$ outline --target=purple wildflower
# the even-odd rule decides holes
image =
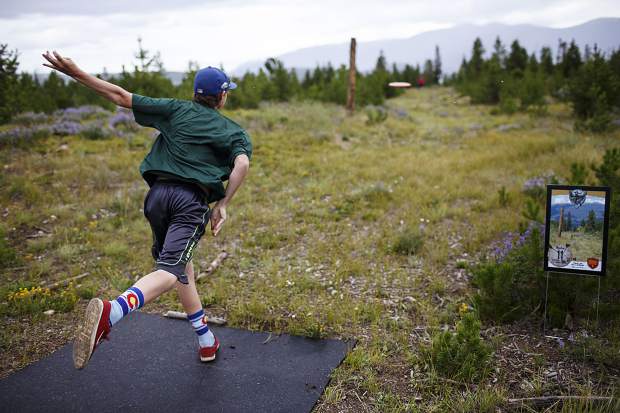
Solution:
[[[535,222],[530,222],[527,229],[521,234],[510,232],[505,233],[502,239],[496,242],[492,245],[493,249],[493,255],[497,262],[503,262],[511,252],[524,246],[531,237],[535,234],[536,229],[540,235],[544,236],[544,227],[542,224]]]
[[[132,112],[124,110],[119,110],[109,119],[109,127],[112,129],[116,129],[120,127],[132,131],[138,130],[138,126],[135,120]]]
[[[39,138],[49,136],[50,132],[49,128],[45,125],[38,125],[30,127],[19,126],[10,130],[0,132],[0,145],[13,144],[28,141]]]
[[[104,109],[98,106],[90,105],[85,105],[78,107],[71,107],[63,109],[60,109],[54,112],[54,115],[64,120],[77,121],[87,118],[96,114],[107,112]]]
[[[83,130],[83,126],[80,123],[72,121],[62,120],[58,121],[51,125],[51,129],[53,134],[62,136],[71,135],[77,135]]]
[[[17,124],[29,126],[32,125],[46,123],[49,118],[47,114],[41,113],[28,112],[24,112],[13,117],[12,122]]]

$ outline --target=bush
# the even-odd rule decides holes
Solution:
[[[19,262],[18,258],[14,249],[8,243],[4,229],[0,226],[0,266],[4,268],[16,266]]]
[[[80,133],[81,137],[91,140],[101,140],[110,138],[111,134],[109,130],[102,125],[104,124],[96,123],[92,123],[82,129]]]
[[[423,236],[416,230],[410,229],[399,235],[392,249],[396,253],[403,255],[413,255],[417,254],[423,245],[424,241]]]
[[[473,269],[473,284],[479,289],[474,298],[474,303],[482,319],[502,322],[519,319],[527,315],[541,303],[541,297],[544,293],[544,274],[542,269],[543,257],[543,247],[541,227],[537,224],[533,224],[522,234],[509,233],[495,247],[493,260],[479,265]]]
[[[380,106],[368,106],[366,109],[366,113],[367,117],[366,124],[369,125],[373,125],[378,124],[383,122],[387,119],[388,115],[387,110]]]
[[[582,66],[569,84],[569,98],[572,104],[574,113],[578,120],[574,126],[579,130],[588,130],[599,133],[608,130],[611,122],[611,109],[617,102],[617,97],[620,92],[620,81],[602,54],[595,52],[592,57]]]
[[[480,338],[480,322],[473,311],[465,314],[456,325],[456,332],[445,331],[434,336],[430,347],[425,350],[434,370],[445,377],[466,382],[480,381],[486,377],[490,371],[491,347]]]
[[[72,284],[70,284],[67,289],[57,292],[52,292],[49,288],[35,287],[21,287],[8,292],[5,297],[7,303],[0,308],[0,313],[11,316],[20,316],[20,315],[41,313],[47,310],[53,310],[61,312],[68,312],[73,309],[78,300],[78,296]]]

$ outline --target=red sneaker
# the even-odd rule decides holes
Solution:
[[[200,350],[200,360],[203,362],[208,362],[214,360],[216,357],[216,353],[218,350],[220,346],[220,344],[217,338],[215,338],[215,341],[213,346],[205,347],[201,347]]]
[[[81,325],[78,328],[73,348],[73,357],[75,369],[81,369],[86,366],[92,355],[96,347],[102,339],[106,338],[111,329],[109,321],[109,317],[111,309],[111,305],[109,301],[96,298],[90,300],[86,310],[85,315]]]

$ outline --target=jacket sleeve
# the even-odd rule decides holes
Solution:
[[[139,124],[143,126],[158,128],[163,122],[167,122],[174,112],[176,108],[177,99],[167,98],[154,98],[133,94],[132,97],[132,108],[135,120]]]

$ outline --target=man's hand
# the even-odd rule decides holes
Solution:
[[[77,65],[69,58],[60,56],[55,50],[52,55],[48,50],[46,53],[42,55],[50,64],[43,63],[44,66],[51,68],[63,73],[68,76],[75,78],[81,71]]]
[[[91,75],[82,70],[69,58],[63,57],[55,51],[51,55],[49,51],[42,55],[49,63],[43,63],[44,66],[51,68],[71,77],[77,81],[90,88],[108,100],[117,105],[127,108],[132,108],[132,94],[120,87],[104,80]]]
[[[217,202],[212,211],[210,221],[211,219],[211,228],[213,236],[217,236],[227,218],[226,206]]]

